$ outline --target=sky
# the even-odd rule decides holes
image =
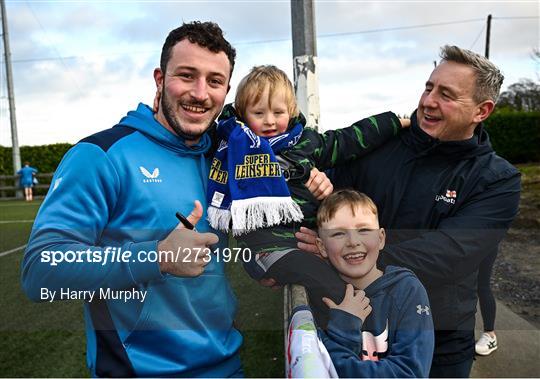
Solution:
[[[12,63],[19,145],[38,145],[62,142],[74,143],[89,135],[114,125],[140,102],[151,104],[155,90],[152,70],[158,66],[162,44],[168,32],[186,22],[196,20],[217,22],[225,32],[225,36],[237,50],[237,60],[227,101],[232,102],[238,81],[255,65],[273,64],[284,70],[293,80],[290,1],[24,1],[6,0],[7,15]],[[492,14],[490,58],[505,74],[503,89],[522,78],[540,81],[540,64],[532,58],[532,51],[539,48],[539,1],[446,1],[315,1],[320,109],[320,131],[344,127],[359,119],[389,110],[402,115],[409,114],[416,108],[419,97],[438,57],[440,45],[453,44],[484,54],[487,15]],[[9,112],[2,46],[0,77],[0,145],[11,146]]]

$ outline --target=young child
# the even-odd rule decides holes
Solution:
[[[322,255],[327,258],[343,280],[348,283],[345,297],[339,305],[327,298],[323,299],[330,309],[330,317],[326,331],[320,331],[320,336],[330,355],[339,377],[429,377],[434,345],[433,325],[428,298],[425,289],[417,278],[410,270],[388,265],[383,273],[376,265],[379,252],[385,245],[385,230],[379,227],[377,207],[367,195],[351,190],[341,190],[330,195],[322,202],[317,215],[319,234],[317,244]]]
[[[227,105],[221,114],[216,133],[221,140],[211,166],[208,188],[208,218],[213,227],[226,232],[231,229],[240,246],[251,249],[253,259],[247,261],[244,265],[247,271],[254,279],[273,278],[280,284],[298,283],[306,287],[317,320],[323,327],[328,310],[322,301],[323,295],[339,302],[344,297],[345,284],[333,269],[322,259],[298,250],[294,232],[300,228],[300,220],[310,226],[314,226],[318,202],[304,185],[313,166],[322,170],[344,163],[370,151],[397,134],[401,123],[395,115],[389,112],[360,121],[347,128],[320,134],[309,128],[304,128],[305,120],[298,109],[292,84],[285,73],[274,66],[259,66],[253,68],[249,74],[241,80],[236,93],[235,106]]]

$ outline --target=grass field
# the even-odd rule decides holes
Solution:
[[[20,289],[20,265],[24,249],[2,256],[2,253],[26,244],[31,228],[32,222],[39,207],[39,202],[27,203],[20,201],[0,202],[0,377],[88,377],[89,373],[86,367],[84,326],[83,322],[82,303],[78,301],[68,301],[36,304],[29,301]],[[283,304],[281,291],[273,291],[262,287],[248,278],[239,264],[230,264],[227,268],[228,275],[239,301],[239,309],[236,322],[246,339],[241,353],[246,377],[283,377]]]

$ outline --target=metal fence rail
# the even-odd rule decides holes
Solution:
[[[0,200],[6,200],[15,199],[17,198],[16,194],[21,188],[19,184],[20,175],[0,175]],[[46,194],[50,186],[50,183],[54,174],[55,173],[39,173],[34,176],[38,179],[39,183],[33,187],[35,191],[37,196]]]

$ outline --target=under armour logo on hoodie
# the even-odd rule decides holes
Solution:
[[[417,310],[416,312],[421,315],[423,313],[427,314],[425,315],[430,315],[430,310],[429,306],[421,307],[423,306],[419,304],[418,306],[417,304]]]

